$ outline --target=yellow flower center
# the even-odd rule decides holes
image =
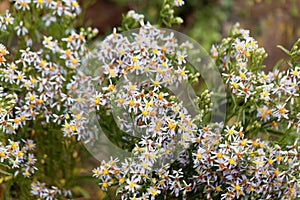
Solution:
[[[147,110],[143,110],[142,113],[143,116],[147,116],[148,115],[148,111]]]
[[[73,7],[77,7],[78,6],[78,2],[77,1],[73,1],[72,4]]]

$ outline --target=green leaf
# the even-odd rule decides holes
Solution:
[[[274,70],[279,68],[285,61],[286,60],[282,59],[278,61],[275,65],[273,69]]]
[[[1,163],[0,162],[0,166],[2,166],[10,169],[11,167],[8,165]]]
[[[283,52],[290,56],[291,55],[290,51],[285,48],[281,45],[277,45],[277,48],[281,49]]]
[[[12,174],[8,172],[1,169],[0,168],[0,173],[3,174],[10,176]]]
[[[72,189],[74,192],[75,193],[82,195],[82,197],[87,198],[91,198],[89,194],[86,190],[81,187],[77,186],[76,186]]]
[[[245,124],[246,119],[245,110],[242,110],[242,123]]]
[[[121,190],[125,187],[125,184],[124,184],[119,187],[118,188],[116,191],[116,197],[118,195]]]

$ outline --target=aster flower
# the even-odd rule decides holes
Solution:
[[[16,0],[14,4],[17,10],[21,10],[25,11],[26,10],[30,10],[29,4],[31,3],[31,0]]]
[[[179,7],[184,5],[185,2],[182,0],[174,0],[174,4]]]
[[[15,27],[15,30],[18,36],[23,36],[27,34],[28,33],[28,29],[23,25],[23,21],[20,21],[19,25]]]

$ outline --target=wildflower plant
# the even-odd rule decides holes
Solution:
[[[128,50],[120,48],[111,48],[115,40],[121,40],[120,44],[127,44],[121,36],[115,33],[107,37],[108,45],[104,39],[105,52],[105,58],[113,60],[107,71],[101,70],[111,78],[117,78],[119,74],[126,77],[131,72],[140,77],[145,73],[154,73],[153,77],[157,78],[157,72],[162,75],[162,81],[151,78],[146,88],[135,84],[146,84],[138,79],[125,78],[120,87],[126,90],[118,89],[116,96],[112,96],[111,100],[116,106],[112,108],[112,113],[121,106],[124,110],[118,114],[119,126],[123,131],[132,133],[136,136],[140,129],[146,129],[143,133],[140,142],[132,141],[136,143],[132,150],[133,156],[122,161],[118,158],[112,158],[107,161],[102,161],[99,167],[93,169],[94,177],[98,179],[100,188],[105,191],[114,186],[118,186],[117,193],[124,199],[164,199],[168,198],[185,199],[236,199],[243,198],[266,199],[293,199],[298,197],[298,149],[297,140],[291,145],[284,146],[292,138],[283,139],[297,131],[297,123],[292,123],[288,110],[285,106],[294,104],[297,99],[297,94],[290,96],[288,92],[280,93],[275,85],[297,91],[297,80],[289,81],[287,86],[283,85],[272,73],[266,74],[262,70],[262,62],[266,55],[265,51],[257,46],[257,42],[249,35],[249,31],[238,27],[234,27],[228,38],[224,39],[220,45],[213,46],[211,52],[212,59],[216,64],[222,74],[223,81],[228,92],[227,115],[222,123],[213,123],[204,116],[211,115],[213,95],[219,93],[205,90],[199,97],[201,110],[193,109],[198,114],[192,118],[189,110],[184,108],[185,104],[179,98],[179,104],[162,88],[167,86],[163,80],[175,81],[171,85],[181,85],[180,79],[175,77],[176,71],[179,76],[192,77],[192,70],[187,66],[182,67],[178,65],[187,63],[189,54],[182,54],[178,48],[174,48],[175,54],[184,56],[182,60],[178,57],[173,57],[176,64],[169,62],[175,75],[172,79],[168,79],[168,73],[160,73],[160,65],[155,65],[153,70],[151,64],[143,64],[143,58],[153,58],[151,50],[164,48],[153,48],[154,42],[149,45],[142,43],[147,40],[152,41],[153,31],[161,32],[163,31],[148,24],[142,25],[140,33],[136,35],[135,42],[130,43]],[[159,95],[154,95],[160,90],[164,91],[161,96],[171,108],[166,110],[158,103]],[[267,141],[257,138],[263,134],[274,135],[282,140]],[[182,145],[168,161],[163,163],[170,154],[174,153],[173,148]],[[110,80],[110,87],[105,87],[111,93],[118,87],[111,87],[114,81]],[[120,69],[124,63],[128,63],[128,69]],[[141,34],[145,28],[150,29],[150,33]],[[161,161],[160,165],[155,165],[156,159]],[[169,59],[168,55],[160,53],[164,57]],[[170,38],[164,40],[166,46]],[[173,34],[171,40],[177,41]],[[206,110],[201,103],[206,103]],[[156,113],[163,113],[162,118]],[[176,110],[178,117],[172,113]],[[160,87],[154,83],[161,83]],[[289,72],[286,78],[290,79]],[[140,59],[136,59],[141,54]],[[163,154],[159,153],[162,149]]]
[[[21,0],[12,2],[9,9],[0,18],[1,43],[0,48],[0,72],[1,88],[0,92],[1,104],[0,126],[1,130],[1,173],[1,182],[5,181],[6,192],[4,194],[6,198],[10,197],[24,199],[34,199],[34,195],[41,199],[72,198],[71,191],[63,192],[67,188],[73,187],[75,165],[78,161],[78,153],[81,148],[75,137],[66,139],[61,129],[62,121],[73,116],[69,109],[72,102],[69,97],[70,81],[71,77],[76,74],[76,70],[82,59],[87,54],[88,50],[85,46],[86,40],[90,39],[97,34],[97,30],[90,28],[77,30],[75,17],[80,14],[81,9],[77,1],[42,1]],[[45,183],[37,184],[39,180],[46,183],[51,189],[46,189]],[[74,124],[70,130],[74,130]],[[31,183],[33,184],[30,192]]]
[[[118,90],[117,97],[119,107],[123,106],[126,110],[122,112],[127,116],[127,112],[134,112],[133,121],[138,124],[142,120],[139,126],[145,128],[151,136],[142,137],[141,142],[135,145],[132,151],[135,157],[126,159],[122,163],[116,157],[108,161],[102,161],[99,167],[95,168],[93,172],[95,177],[99,179],[100,189],[105,190],[113,186],[118,186],[117,193],[124,199],[164,199],[168,198],[185,199],[233,199],[244,198],[267,199],[293,199],[298,197],[298,149],[297,140],[291,145],[284,145],[291,142],[291,135],[297,132],[297,118],[292,117],[298,114],[297,109],[287,109],[287,105],[292,107],[297,99],[297,70],[294,70],[296,54],[283,49],[291,56],[291,61],[287,61],[291,69],[286,72],[276,69],[272,72],[267,73],[261,70],[266,53],[249,34],[248,30],[240,29],[237,24],[231,32],[229,37],[224,39],[221,44],[212,47],[211,55],[221,73],[228,92],[228,105],[226,118],[223,124],[211,124],[204,120],[201,114],[189,121],[188,111],[183,109],[184,121],[191,125],[186,127],[168,111],[164,119],[173,121],[167,123],[167,134],[163,134],[164,128],[163,123],[147,123],[148,110],[145,108],[148,103],[141,103],[140,98],[148,102],[146,88],[139,87],[142,93],[136,91],[138,87],[131,82],[121,83],[126,90]],[[165,138],[160,139],[160,134],[164,136],[173,134],[182,137],[180,144],[184,145],[177,158],[154,169],[152,168],[155,158],[160,155],[155,152],[164,145]],[[135,131],[134,125],[126,123],[125,119],[119,119],[122,123],[120,127],[125,127],[125,131]],[[136,53],[133,43],[128,53],[121,48],[121,58],[126,58],[127,54]],[[281,139],[270,142],[256,138],[264,135]],[[129,69],[136,71],[145,69],[143,64],[136,67],[129,64]],[[119,70],[114,68],[112,63],[107,74],[114,71],[116,78]],[[167,156],[175,144],[166,147],[163,151]],[[180,135],[182,128],[189,131],[187,135]],[[118,38],[118,34],[114,33],[106,39]],[[166,96],[166,100],[173,106],[174,102]],[[105,58],[110,58],[114,51],[108,51],[111,55],[106,54]],[[140,37],[147,41],[148,33]],[[206,115],[211,109],[200,111]],[[210,92],[205,95],[210,103]],[[176,73],[179,61],[173,68]],[[149,51],[145,47],[145,58]],[[297,42],[292,49],[297,50]],[[118,55],[111,60],[118,60]],[[139,75],[145,72],[134,72]],[[181,74],[190,74],[188,71]],[[285,91],[281,88],[290,89]],[[135,108],[136,102],[139,106]],[[289,110],[295,111],[291,114]],[[296,73],[291,74],[290,70]],[[137,60],[133,59],[133,64]],[[174,128],[173,132],[169,130]]]
[[[279,63],[269,72],[263,71],[263,61],[267,54],[250,35],[249,31],[242,29],[237,25],[233,28],[228,37],[212,47],[209,55],[195,42],[175,31],[158,28],[162,25],[180,24],[182,20],[174,15],[174,8],[185,5],[183,0],[164,0],[158,25],[147,23],[143,14],[131,10],[123,16],[123,25],[113,29],[112,33],[99,42],[87,43],[99,32],[95,29],[77,27],[75,18],[82,12],[77,0],[54,1],[50,0],[19,0],[11,2],[9,9],[0,16],[0,79],[1,83],[0,92],[0,181],[5,187],[4,197],[19,199],[71,199],[81,195],[76,183],[83,159],[85,147],[100,163],[91,173],[102,191],[113,190],[122,199],[299,199],[299,147],[297,138],[300,116],[297,108],[299,92],[298,82],[299,76],[299,41],[289,50],[279,46],[290,58]]]
[[[298,50],[299,40],[293,45],[291,52],[280,46],[279,47],[289,55],[289,59],[279,62],[271,71],[267,72],[260,70],[266,67],[261,64],[267,55],[263,48],[259,48],[256,41],[249,35],[249,31],[241,29],[236,26],[232,31],[230,37],[223,39],[221,45],[215,46],[211,49],[211,53],[222,73],[224,80],[231,92],[231,96],[232,106],[229,110],[233,110],[235,114],[227,115],[227,122],[234,116],[238,118],[236,120],[241,122],[246,131],[246,134],[255,135],[262,133],[267,136],[280,138],[282,142],[286,142],[284,139],[288,136],[295,135],[299,130],[298,110],[294,108],[299,100],[298,85]],[[279,68],[285,68],[289,67],[283,71]]]

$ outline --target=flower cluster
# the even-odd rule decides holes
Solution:
[[[72,195],[71,191],[69,190],[62,189],[64,190],[62,190],[54,186],[49,187],[44,183],[38,181],[31,183],[31,192],[33,196],[42,200],[52,200],[60,198],[58,197],[62,197],[65,199],[71,199]]]
[[[183,6],[185,4],[184,0],[164,0],[162,3],[162,7],[160,11],[159,12],[159,18],[160,24],[164,24],[169,27],[170,27],[175,24],[179,24],[183,23],[183,19],[180,17],[175,15],[175,8]],[[142,14],[138,13],[134,10],[130,10],[124,15],[123,16],[122,22],[122,26],[117,28],[120,31],[126,31],[131,29],[138,28],[141,26],[139,25],[144,25],[144,20],[145,16]]]
[[[65,80],[63,72],[65,70],[59,70],[60,66],[55,63],[49,62],[48,60],[41,57],[41,52],[33,52],[28,48],[25,50],[20,50],[21,54],[21,58],[10,63],[4,63],[4,67],[2,68],[1,81],[5,82],[9,85],[15,85],[26,90],[27,91],[23,98],[17,97],[16,93],[12,93],[15,97],[16,106],[14,107],[17,111],[14,115],[11,113],[12,120],[2,121],[2,128],[6,129],[6,132],[15,133],[17,129],[23,125],[29,120],[35,120],[38,115],[43,113],[46,122],[49,122],[50,118],[55,119],[53,111],[54,109],[59,112],[61,109],[61,104],[67,104],[71,102],[65,103],[64,99],[62,103],[56,100],[56,99],[64,94],[61,90]],[[33,70],[36,70],[40,72],[40,76],[32,76],[29,72]],[[73,64],[69,64],[70,68],[75,65]],[[75,60],[77,58],[69,58]],[[69,63],[67,59],[65,63]],[[26,73],[24,73],[26,68]]]
[[[43,165],[49,154],[49,145],[41,145],[42,140],[49,140],[49,137],[53,137],[77,135],[79,140],[81,136],[72,123],[69,127],[72,133],[65,131],[60,131],[61,128],[67,128],[67,126],[62,127],[63,120],[72,118],[79,120],[80,114],[73,115],[72,106],[74,99],[70,97],[69,91],[75,90],[76,83],[71,81],[71,77],[76,75],[78,66],[81,64],[83,58],[88,55],[88,49],[85,42],[96,35],[99,31],[91,28],[76,30],[72,24],[72,18],[80,13],[80,7],[77,1],[73,0],[56,1],[34,0],[18,0],[11,3],[10,8],[0,18],[0,22],[1,38],[5,38],[6,44],[0,44],[0,79],[1,83],[0,92],[0,119],[1,149],[1,162],[11,168],[9,171],[15,174],[21,173],[26,177],[32,177],[36,169],[35,164],[42,170],[41,174],[45,172],[45,168],[38,166]],[[37,160],[31,151],[36,146],[31,139],[35,140],[39,148],[36,157],[40,160]],[[58,130],[57,134],[49,134],[49,129]],[[39,198],[51,199],[44,195],[48,192],[44,191]],[[37,135],[36,133],[46,128],[44,136],[42,132]],[[58,191],[54,193],[56,198],[62,193]],[[22,147],[22,141],[31,147]],[[23,138],[20,142],[12,142],[16,139]],[[37,175],[40,181],[41,175]],[[62,27],[57,29],[57,25]],[[80,126],[77,122],[75,126]],[[20,180],[16,178],[16,183]],[[39,33],[35,30],[41,30]],[[49,195],[54,192],[50,191]],[[45,151],[42,150],[43,146]]]
[[[24,13],[24,17],[21,19],[15,20],[15,17],[7,10],[5,15],[0,17],[0,31],[9,31],[3,34],[9,34],[11,38],[13,30],[19,37],[26,36],[28,40],[26,41],[28,45],[32,46],[32,39],[30,35],[30,31],[34,31],[34,27],[31,26],[30,23],[35,23],[40,20],[35,19],[30,22],[26,20],[33,16],[29,16],[30,10],[36,18],[40,17],[43,24],[40,24],[38,28],[48,28],[52,24],[59,22],[62,22],[65,17],[69,17],[69,18],[77,16],[81,11],[79,4],[76,0],[51,1],[41,0],[19,0],[13,2],[14,7],[19,13],[22,12]],[[38,13],[41,10],[47,11]]]
[[[226,128],[223,129],[223,124],[201,124],[191,117],[188,110],[179,102],[174,102],[168,93],[158,93],[162,88],[169,86],[168,78],[159,80],[155,83],[155,78],[161,75],[158,64],[153,69],[151,64],[144,64],[144,59],[152,61],[152,49],[164,49],[151,46],[156,42],[148,43],[142,43],[148,40],[147,36],[152,34],[138,35],[137,44],[132,42],[128,50],[121,46],[127,42],[122,37],[120,45],[113,46],[113,40],[119,40],[119,35],[115,33],[107,38],[110,43],[104,43],[101,49],[96,52],[106,56],[101,62],[111,64],[102,71],[108,78],[110,86],[105,88],[108,92],[99,96],[111,98],[113,110],[121,109],[122,114],[118,115],[120,128],[135,135],[142,132],[143,136],[132,150],[134,157],[121,161],[117,158],[101,162],[100,166],[93,170],[94,177],[98,179],[101,190],[107,190],[111,187],[117,185],[119,195],[124,199],[157,199],[162,198],[191,199],[238,199],[242,198],[275,199],[293,199],[299,197],[298,167],[300,163],[298,154],[299,148],[297,140],[290,146],[281,147],[259,139],[249,139],[245,137],[254,127],[259,130],[259,121],[247,125],[245,116],[235,113],[226,120]],[[258,92],[264,92],[257,88],[263,84],[263,72],[251,70],[252,66],[260,63],[265,56],[264,50],[258,47],[256,41],[250,36],[248,31],[241,29],[236,29],[235,36],[225,39],[224,46],[214,46],[212,50],[212,56],[220,67],[224,81],[231,90],[233,104],[248,104],[254,118],[274,113],[272,117],[264,116],[272,127],[276,123],[284,124],[289,116],[282,103],[276,106],[275,102],[265,99],[254,98]],[[171,52],[167,49],[159,54],[169,59],[168,54],[180,55],[167,71],[175,75],[173,85],[182,84],[180,76],[190,73],[183,67],[174,67],[187,61],[186,55],[182,54],[175,47]],[[280,97],[288,101],[292,98],[283,93],[270,92],[273,96]],[[129,72],[142,77],[150,77],[150,81],[146,82],[129,76]],[[124,76],[125,80],[118,86],[113,84],[118,76]],[[227,125],[237,116],[233,115],[238,115],[234,125]],[[170,153],[177,153],[176,157],[166,158]],[[119,50],[122,56],[115,56],[114,50]],[[257,106],[262,102],[263,107],[257,113]],[[161,149],[166,153],[163,157],[159,152]],[[172,148],[182,146],[177,152]],[[269,82],[265,81],[266,85],[274,81],[276,77]],[[224,48],[234,46],[233,50]],[[273,103],[275,108],[269,109]],[[167,46],[169,39],[163,45]],[[144,55],[139,57],[139,52]],[[113,90],[117,90],[115,96]],[[103,105],[109,101],[103,101]],[[156,28],[150,27],[151,31]],[[270,90],[275,88],[269,86]],[[103,49],[107,49],[103,54]],[[168,108],[168,103],[172,108]]]
[[[132,18],[133,19],[137,22],[140,22],[144,20],[144,15],[136,13],[134,10],[130,10],[129,12],[128,10],[127,16],[128,18]]]
[[[37,169],[35,166],[36,160],[33,151],[35,149],[35,145],[32,140],[28,140],[16,141],[8,140],[9,144],[6,145],[1,142],[0,143],[0,164],[6,164],[12,168],[18,170],[16,170],[14,175],[16,176],[18,173],[22,173],[23,176],[27,178],[34,174]]]
[[[76,0],[65,0],[61,1],[45,0],[18,0],[14,2],[14,5],[17,10],[27,11],[33,8],[48,9],[52,10],[52,13],[49,14],[53,16],[58,15],[56,16],[79,14],[81,11],[79,4]]]
[[[165,0],[163,3],[162,9],[160,10],[160,14],[161,20],[166,26],[170,27],[174,24],[179,24],[183,23],[183,19],[177,16],[174,16],[175,11],[174,8],[183,6],[185,4],[184,0]]]
[[[13,121],[10,118],[10,114],[14,105],[15,101],[14,102],[15,96],[11,95],[7,95],[3,90],[5,88],[1,87],[0,88],[0,107],[0,120],[1,124],[0,126],[2,129],[2,131],[4,131],[6,126],[9,121]]]
[[[222,199],[235,199],[245,197],[253,197],[263,199],[282,199],[297,198],[299,189],[299,177],[298,170],[299,162],[298,153],[299,149],[296,145],[288,146],[285,151],[279,146],[273,146],[265,142],[258,139],[254,140],[245,139],[242,128],[234,127],[228,127],[221,133],[220,127],[205,126],[198,129],[198,133],[192,135],[193,144],[190,147],[192,154],[184,153],[181,156],[175,163],[163,165],[162,167],[153,171],[144,170],[148,165],[144,160],[137,162],[125,162],[118,166],[118,160],[112,160],[108,162],[102,162],[100,167],[94,169],[93,172],[95,177],[99,178],[101,188],[105,190],[112,185],[120,185],[119,193],[123,195],[123,199],[153,199],[158,196],[165,197],[173,197],[185,199],[193,198]],[[149,139],[142,139],[141,143],[148,144],[148,148],[159,144]],[[200,190],[206,193],[194,193]],[[175,168],[178,164],[180,168]]]
[[[161,131],[160,135],[162,140],[172,132],[178,127],[179,132],[186,134],[190,130],[189,123],[193,120],[184,114],[188,112],[183,109],[182,105],[173,101],[168,100],[172,94],[165,89],[173,85],[177,86],[187,81],[189,72],[186,68],[185,64],[186,62],[184,52],[180,51],[178,45],[172,35],[165,35],[149,24],[143,26],[133,40],[129,40],[130,36],[128,37],[115,32],[107,38],[93,50],[91,55],[88,60],[87,66],[91,67],[90,63],[101,63],[95,72],[101,71],[101,75],[93,74],[88,76],[82,72],[71,81],[80,88],[70,92],[70,99],[74,98],[74,103],[72,109],[78,114],[82,113],[83,117],[66,119],[64,126],[64,132],[72,134],[77,127],[72,128],[72,124],[82,125],[83,129],[79,127],[83,132],[88,117],[80,111],[85,110],[93,113],[95,109],[100,112],[103,108],[108,107],[119,113],[119,118],[118,122],[123,131],[128,132],[136,131],[140,133],[145,131],[151,135],[153,130]],[[145,39],[140,36],[151,34],[151,38]],[[164,46],[160,46],[159,40],[163,40]],[[177,47],[177,54],[172,54]],[[165,113],[174,113],[167,116]],[[131,115],[135,120],[131,120]]]
[[[223,74],[224,81],[226,82],[228,87],[237,98],[236,104],[240,103],[245,111],[250,113],[247,115],[255,115],[258,119],[257,125],[266,130],[275,131],[279,129],[285,132],[284,130],[294,130],[299,131],[299,115],[297,109],[292,109],[299,100],[299,74],[298,76],[299,67],[295,64],[290,64],[289,70],[283,70],[275,69],[269,72],[265,72],[257,69],[261,66],[261,63],[266,56],[264,49],[258,48],[257,43],[253,38],[249,36],[249,31],[236,27],[233,31],[231,36],[223,40],[220,46],[213,46],[211,53]],[[297,42],[294,47],[298,45]]]
[[[1,123],[0,127],[7,133],[11,133],[15,134],[19,127],[25,126],[26,122],[39,118],[43,118],[43,121],[47,123],[52,122],[60,124],[62,119],[66,118],[71,111],[72,104],[74,100],[71,97],[68,90],[74,88],[74,82],[65,79],[69,73],[74,74],[81,61],[87,50],[85,46],[85,36],[90,33],[78,33],[72,31],[67,38],[61,38],[61,44],[64,48],[59,45],[59,42],[51,37],[44,36],[43,43],[43,49],[36,51],[32,51],[29,47],[23,50],[20,50],[20,58],[10,62],[2,62],[3,67],[1,69],[0,80],[6,83],[3,87],[15,87],[22,88],[25,92],[24,96],[21,96],[14,92],[7,93],[7,98],[13,96],[15,104],[14,108],[16,112],[1,116]],[[43,52],[48,50],[59,57],[64,66],[60,64],[47,59],[48,56],[43,54]],[[96,31],[90,29],[91,33]],[[33,76],[32,72],[37,72]],[[70,72],[67,70],[74,70]]]

